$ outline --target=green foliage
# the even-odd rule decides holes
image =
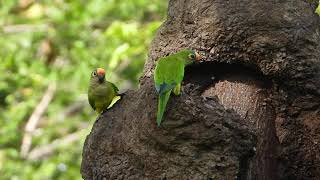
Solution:
[[[68,1],[53,1],[45,0],[33,2],[28,8],[21,8],[16,1],[0,1],[0,69],[1,73],[0,82],[0,179],[81,179],[80,172],[81,153],[84,139],[89,132],[96,116],[87,103],[86,94],[90,73],[96,67],[106,68],[106,78],[116,84],[120,89],[135,88],[138,84],[138,79],[141,74],[146,57],[149,44],[156,30],[164,19],[166,1],[147,0],[129,0],[125,1],[111,0]],[[31,150],[50,144],[71,134],[80,131],[78,140],[74,142],[60,145],[50,154],[36,160],[27,160],[20,157],[20,149],[25,125],[48,87],[52,83],[57,83],[57,89],[54,96],[33,135]],[[66,110],[76,104],[80,104],[80,109],[67,114]],[[45,52],[48,47],[52,50]]]
[[[320,16],[320,2],[319,0],[319,4],[315,12]]]

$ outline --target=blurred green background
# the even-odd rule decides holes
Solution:
[[[0,69],[1,73],[0,78],[0,179],[81,179],[80,170],[81,154],[85,136],[89,133],[97,115],[92,111],[87,102],[86,92],[91,71],[98,66],[106,69],[106,78],[114,83],[121,89],[133,89],[138,87],[138,79],[142,72],[144,63],[147,57],[148,47],[157,29],[164,20],[166,12],[167,1],[161,0],[92,0],[88,1],[82,0],[77,1],[65,0],[9,0],[0,2]],[[24,131],[27,124],[31,125],[28,132]]]

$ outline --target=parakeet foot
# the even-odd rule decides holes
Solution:
[[[173,92],[176,96],[180,95],[181,91],[181,83],[180,83],[177,85],[176,86],[173,91]]]
[[[101,115],[108,111],[108,109],[106,109],[104,110],[99,114]]]

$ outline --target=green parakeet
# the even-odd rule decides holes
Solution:
[[[157,119],[157,123],[159,127],[163,117],[165,109],[171,93],[173,91],[176,96],[180,94],[181,83],[183,79],[184,75],[184,68],[195,61],[199,61],[202,57],[199,54],[192,50],[182,50],[174,54],[168,55],[170,56],[160,58],[157,62],[154,73],[154,80],[156,89],[159,94],[158,104]]]
[[[94,110],[98,113],[100,113],[107,109],[111,103],[114,98],[118,95],[118,89],[113,83],[106,81],[105,76],[105,70],[101,68],[96,68],[91,74],[88,91],[88,97],[89,103]]]

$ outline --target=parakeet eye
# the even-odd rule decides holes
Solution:
[[[190,54],[188,55],[189,59],[193,60],[194,58],[195,60],[195,54],[191,53],[193,54]]]
[[[97,75],[96,71],[93,71],[92,76],[97,76]]]

